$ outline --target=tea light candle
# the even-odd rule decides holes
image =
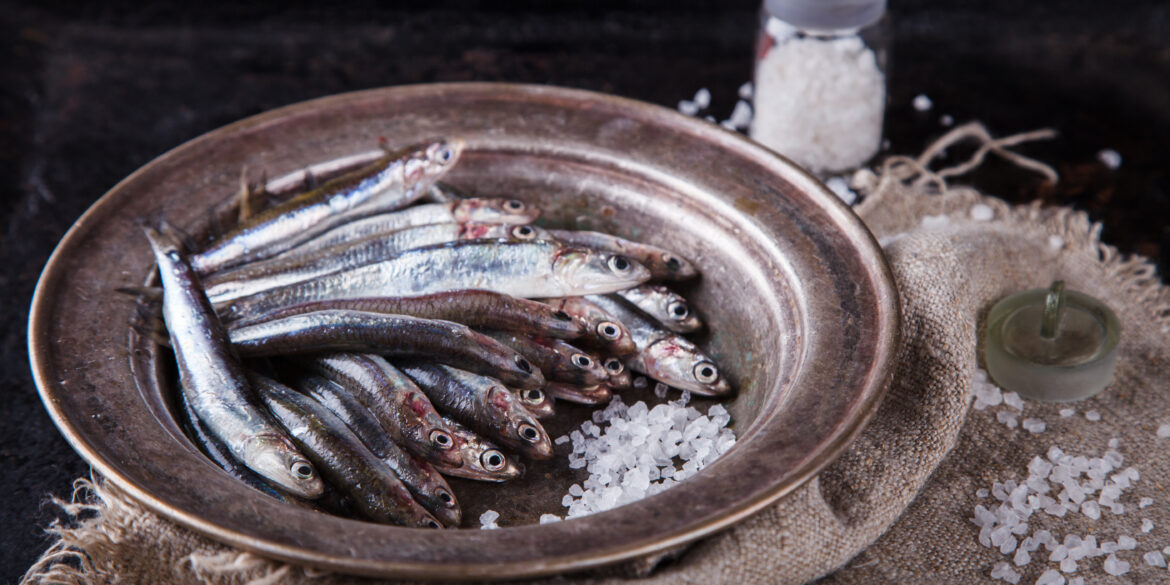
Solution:
[[[1063,281],[1057,281],[1048,289],[1030,289],[1009,296],[995,304],[989,315],[985,341],[985,360],[990,375],[1000,387],[1034,400],[1063,402],[1081,400],[1097,394],[1111,382],[1117,359],[1120,325],[1114,313],[1097,299],[1077,291],[1065,290]]]

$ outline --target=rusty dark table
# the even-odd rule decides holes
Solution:
[[[113,2],[93,3],[60,2],[53,9],[35,9],[16,2],[0,2],[0,244],[3,353],[0,363],[0,527],[0,581],[16,581],[47,543],[42,530],[57,514],[46,495],[69,496],[71,481],[88,470],[59,435],[40,404],[28,370],[24,338],[28,304],[41,266],[71,223],[103,192],[143,163],[190,138],[243,117],[292,102],[355,89],[431,81],[496,80],[555,84],[610,92],[671,106],[705,86],[713,92],[712,114],[726,118],[735,102],[738,85],[749,79],[757,1],[567,0],[550,9],[537,0],[510,3],[505,11],[486,2],[397,2],[393,10],[369,2],[330,12],[306,2],[260,3],[249,7]],[[886,132],[893,152],[912,154],[945,131],[937,119],[947,113],[957,121],[982,120],[997,135],[1050,126],[1062,133],[1058,141],[1026,146],[1022,151],[1056,166],[1063,179],[1055,188],[995,160],[967,180],[988,192],[1014,202],[1039,201],[1077,206],[1104,224],[1105,241],[1157,260],[1164,275],[1170,260],[1170,6],[1157,0],[1102,3],[1078,0],[1056,2],[891,0],[895,41]],[[1122,168],[1110,171],[1095,156],[1107,147],[1123,154]],[[930,112],[915,112],[910,101],[921,92],[936,104]]]

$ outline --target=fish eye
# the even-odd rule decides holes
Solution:
[[[484,452],[480,458],[480,462],[485,469],[489,471],[498,471],[503,469],[507,460],[500,451],[495,449],[491,449]]]
[[[542,391],[538,389],[530,389],[523,393],[522,397],[527,402],[534,404],[538,404],[544,401],[544,395]]]
[[[444,431],[440,430],[435,430],[430,433],[430,441],[441,448],[444,449],[450,448],[454,443],[454,442],[450,435]]]
[[[629,271],[631,268],[631,264],[625,257],[618,255],[614,255],[609,258],[608,265],[613,272],[623,273]]]
[[[454,499],[450,492],[444,489],[437,490],[437,494],[439,498],[444,504],[449,505],[453,503]]]
[[[504,208],[509,211],[514,212],[519,212],[524,210],[526,206],[523,202],[515,199],[505,201]]]
[[[700,362],[693,368],[693,373],[697,381],[704,384],[711,384],[718,380],[718,371],[714,365],[709,362]]]
[[[523,357],[517,354],[514,361],[517,367],[522,371],[526,373],[532,373],[533,369],[532,365]]]
[[[309,463],[302,461],[297,461],[292,464],[291,468],[291,472],[297,479],[306,480],[310,479],[314,476],[314,471],[312,467]]]
[[[512,228],[511,235],[516,238],[525,240],[535,238],[535,231],[529,226],[523,225]]]
[[[620,360],[616,358],[610,358],[606,360],[604,365],[607,370],[614,373],[620,373],[624,370],[624,366]]]
[[[671,270],[677,270],[681,268],[682,264],[680,260],[667,252],[662,255],[662,259],[667,267]]]
[[[540,438],[540,432],[535,427],[526,423],[520,425],[519,430],[520,436],[527,441],[534,443]]]
[[[572,319],[569,314],[562,310],[558,310],[553,313],[554,318],[565,321],[571,321]]]
[[[448,146],[442,146],[437,152],[435,157],[439,162],[444,163],[449,163],[454,157],[454,151]]]
[[[573,364],[581,368],[587,368],[591,366],[593,362],[589,357],[582,354],[575,354],[570,358]]]
[[[674,301],[668,307],[668,311],[670,315],[677,319],[685,319],[689,314],[689,309],[686,303],[679,301]]]
[[[618,326],[612,322],[604,321],[598,325],[597,330],[600,335],[604,338],[611,341],[618,339],[620,336],[621,332]]]

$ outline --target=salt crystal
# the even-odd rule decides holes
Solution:
[[[1170,424],[1161,424],[1158,428],[1156,432],[1156,436],[1160,438],[1166,438],[1170,437]]]
[[[1029,418],[1022,421],[1021,426],[1026,430],[1034,434],[1038,434],[1044,432],[1046,429],[1046,424],[1042,420],[1034,418]]]
[[[752,98],[753,90],[753,83],[749,81],[743,84],[738,88],[737,95],[741,98],[746,100]]]
[[[1101,515],[1101,511],[1098,502],[1091,500],[1084,502],[1081,506],[1081,513],[1087,517],[1094,520],[1099,519]]]
[[[1063,238],[1057,235],[1049,235],[1047,242],[1049,247],[1054,250],[1060,250],[1065,246],[1065,242]]]
[[[554,445],[561,445],[566,444],[570,442],[570,438],[566,435],[563,435],[554,440]]]
[[[1167,562],[1162,552],[1156,551],[1152,551],[1144,554],[1143,558],[1147,565],[1160,568],[1164,568],[1167,567]]]
[[[954,123],[954,117],[948,114],[943,114],[939,119],[940,124],[945,127],[951,127]]]
[[[990,578],[1002,580],[1012,583],[1017,583],[1020,576],[1007,562],[1000,562],[994,566],[990,574]]]
[[[1060,417],[1065,418],[1070,417],[1076,414],[1075,409],[1068,408],[1059,410]]]
[[[659,398],[665,398],[667,394],[669,388],[665,383],[658,382],[655,386],[653,391],[655,396]]]
[[[932,108],[933,104],[932,100],[926,94],[918,94],[913,100],[912,104],[915,110],[922,112],[928,111]]]
[[[710,105],[711,97],[710,91],[706,88],[700,88],[695,94],[693,98],[694,103],[701,109],[706,108]]]
[[[1098,152],[1097,156],[1098,160],[1108,168],[1114,170],[1120,168],[1122,161],[1122,155],[1115,150],[1111,149],[1105,149]]]
[[[632,384],[635,389],[641,390],[645,389],[648,385],[648,381],[647,377],[643,376],[638,376],[633,380]]]
[[[1153,504],[1154,502],[1153,498],[1148,497],[1144,497],[1139,500],[1139,508],[1143,509]]]
[[[1090,410],[1085,413],[1085,419],[1094,422],[1101,420],[1101,416],[1099,412],[1095,410]]]
[[[752,110],[750,104],[742,100],[738,100],[729,118],[724,122],[734,129],[745,129],[750,125],[752,118]]]
[[[1060,562],[1060,570],[1065,573],[1071,573],[1076,572],[1077,568],[1077,564],[1075,560],[1071,558],[1067,558]]]
[[[971,219],[975,221],[988,221],[994,218],[994,211],[988,205],[980,203],[971,207],[970,214]]]
[[[1014,428],[1018,425],[1017,416],[1013,413],[1009,411],[1005,411],[1001,410],[996,413],[997,420],[1010,428]]]
[[[552,514],[542,514],[539,519],[539,524],[544,524],[562,521],[562,518],[556,515]]]
[[[990,494],[989,490],[985,489],[986,488],[982,488],[976,491],[976,496],[979,498],[986,498]]]
[[[1028,550],[1022,547],[1017,549],[1013,558],[1013,561],[1016,566],[1027,566],[1031,561],[1031,557]]]
[[[1034,585],[1065,585],[1066,581],[1065,577],[1061,573],[1053,569],[1051,569],[1042,573]]]
[[[1154,527],[1153,523],[1149,518],[1144,518],[1141,522],[1141,532],[1145,533],[1149,533]]]
[[[499,513],[493,510],[487,510],[480,516],[479,520],[481,525],[481,529],[498,529],[499,527],[496,522],[499,517]]]
[[[839,198],[848,205],[852,205],[857,199],[857,195],[854,191],[850,189],[848,181],[843,177],[836,176],[828,178],[824,184]]]
[[[1024,404],[1018,393],[1012,392],[1003,393],[1003,400],[1004,404],[1017,410],[1023,410]],[[972,211],[974,213],[974,207]]]
[[[1127,573],[1130,569],[1130,564],[1125,561],[1120,561],[1114,554],[1110,554],[1105,560],[1103,566],[1105,572],[1114,576],[1119,576]]]
[[[1135,550],[1137,543],[1134,538],[1127,535],[1123,535],[1118,538],[1117,543],[1119,550]]]
[[[700,111],[700,107],[692,101],[688,100],[679,100],[677,110],[687,116],[695,116]]]
[[[922,229],[936,229],[944,227],[949,224],[949,219],[944,213],[939,215],[926,215],[922,217],[921,222]]]
[[[1108,443],[1108,447],[1112,449],[1117,449],[1120,445],[1120,439],[1116,438],[1112,438]]]

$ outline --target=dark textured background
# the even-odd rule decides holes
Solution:
[[[190,7],[118,1],[40,9],[0,1],[0,275],[3,356],[0,362],[0,581],[15,582],[46,544],[42,530],[56,515],[46,495],[68,496],[71,481],[88,470],[58,434],[40,403],[29,374],[25,344],[26,310],[39,272],[57,240],[95,199],[134,169],[176,145],[216,127],[277,106],[334,93],[395,84],[461,80],[500,80],[555,84],[610,92],[671,106],[705,86],[714,92],[712,114],[726,118],[734,104],[736,88],[750,76],[757,1],[541,1],[509,2],[506,10],[487,2],[396,2],[393,9],[370,2],[329,10],[302,2],[225,6],[191,3]],[[960,122],[978,119],[999,135],[1042,127],[1058,128],[1060,140],[1022,149],[1059,169],[1063,181],[1054,188],[994,160],[969,180],[988,192],[1018,203],[1035,199],[1080,207],[1105,224],[1104,239],[1126,251],[1156,258],[1165,272],[1170,244],[1170,165],[1166,137],[1170,131],[1170,5],[1158,0],[1102,3],[1085,0],[1055,2],[891,0],[894,38],[887,131],[894,153],[915,153],[944,131],[937,118],[945,112]],[[1112,172],[1095,160],[1101,148],[1115,148],[1125,157],[1122,168]],[[909,104],[918,92],[931,96],[936,108],[919,114]]]

